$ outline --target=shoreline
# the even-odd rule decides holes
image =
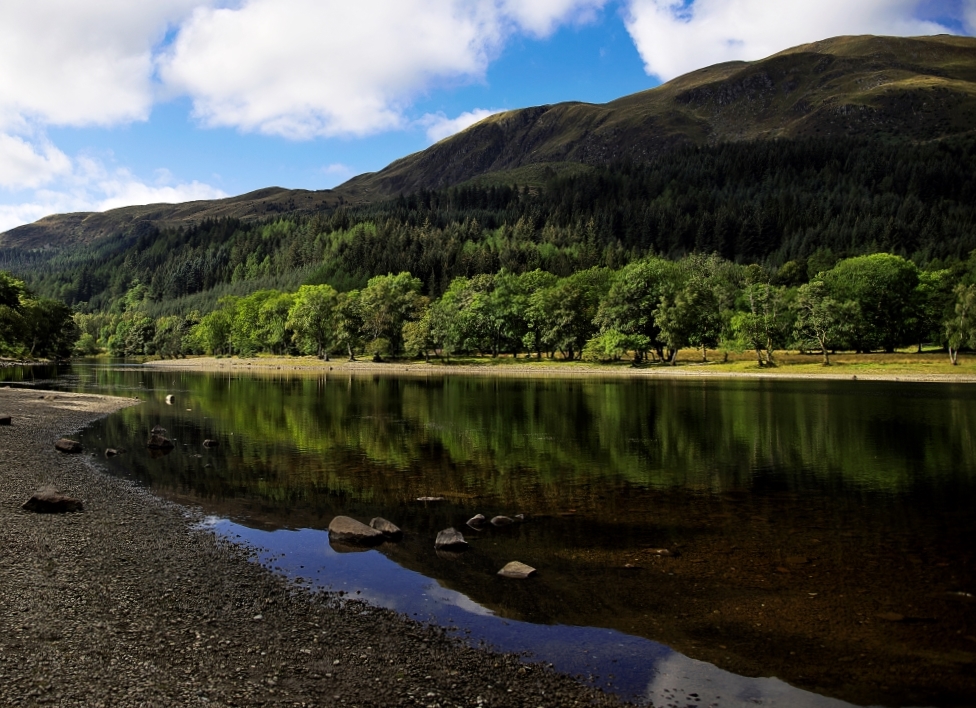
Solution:
[[[625,364],[603,365],[581,362],[484,363],[466,362],[453,364],[410,361],[376,363],[368,361],[325,361],[312,357],[260,357],[239,358],[194,357],[183,359],[154,360],[142,362],[141,366],[152,369],[208,372],[212,373],[235,371],[251,373],[285,372],[303,374],[338,374],[430,377],[435,376],[485,376],[503,378],[665,379],[682,380],[707,379],[808,380],[842,380],[976,384],[976,370],[969,366],[961,367],[961,373],[906,371],[895,365],[888,371],[863,371],[859,364],[839,363],[831,367],[822,367],[818,364],[788,364],[765,371],[736,370],[723,363],[683,363],[675,367],[660,365],[633,367]],[[874,366],[889,366],[882,363]]]
[[[334,594],[308,592],[253,561],[256,551],[226,541],[200,526],[202,512],[162,500],[143,488],[102,471],[90,449],[78,456],[56,453],[52,442],[66,434],[85,443],[84,426],[138,400],[0,387],[0,414],[12,416],[12,425],[0,427],[0,449],[6,462],[0,476],[0,689],[2,705],[25,706],[49,702],[64,706],[208,705],[414,705],[418,704],[515,706],[622,705],[618,699],[537,664],[525,664],[517,657],[469,647],[440,628]],[[19,506],[44,484],[84,501],[82,513],[32,514]]]

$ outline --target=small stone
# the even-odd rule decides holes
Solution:
[[[65,438],[61,438],[55,444],[55,448],[59,451],[65,453],[74,454],[81,453],[83,449],[80,442]]]
[[[464,539],[463,535],[452,527],[441,531],[437,535],[435,542],[435,549],[444,550],[461,550],[467,548],[468,544]]]
[[[423,502],[438,502],[445,501],[445,497],[425,496],[423,497],[418,497],[416,501]]]
[[[119,450],[112,448],[105,448],[104,455],[106,458],[113,457],[119,454]]]
[[[529,578],[537,572],[536,569],[518,561],[512,561],[504,566],[497,574],[503,577],[517,579],[522,579]]]
[[[175,395],[171,394],[165,397],[165,403],[168,405],[173,405],[174,401],[174,396]]]
[[[467,525],[473,528],[478,529],[483,526],[486,522],[486,517],[482,514],[479,513],[467,521]]]
[[[83,505],[80,500],[59,494],[53,487],[46,487],[39,490],[26,502],[22,505],[23,509],[39,513],[62,513],[83,511]]]
[[[203,442],[203,447],[210,448],[219,446],[219,441],[212,439],[205,439]]]
[[[893,622],[901,622],[906,618],[899,613],[889,612],[878,614],[878,618],[886,621]]]
[[[345,516],[335,516],[328,526],[330,540],[342,542],[349,544],[371,544],[380,542],[383,538],[383,534],[378,530],[349,517]]]
[[[371,520],[369,526],[378,531],[388,538],[398,538],[402,536],[402,532],[400,528],[391,522],[380,517],[376,517]]]
[[[662,557],[670,557],[675,554],[669,549],[665,548],[653,548],[651,549],[646,549],[646,552],[651,555]]]
[[[500,515],[492,518],[490,523],[495,526],[507,526],[513,524],[514,520],[509,517]]]

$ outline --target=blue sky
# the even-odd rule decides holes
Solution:
[[[0,30],[0,231],[56,212],[98,210],[137,203],[170,202],[240,194],[269,185],[321,190],[425,147],[493,111],[571,100],[603,102],[647,88],[701,66],[732,59],[757,59],[801,43],[842,34],[971,34],[976,26],[976,0],[512,0],[217,0],[86,0],[41,0],[7,9]]]

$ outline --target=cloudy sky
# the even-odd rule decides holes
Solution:
[[[692,69],[730,59],[758,59],[794,45],[842,34],[973,34],[976,30],[976,0],[356,0],[0,0],[0,231],[58,212],[108,209],[129,204],[182,201],[239,194],[266,186],[318,189],[334,186],[361,172],[379,169],[397,157],[422,149],[494,111],[566,100],[601,102],[653,86]]]

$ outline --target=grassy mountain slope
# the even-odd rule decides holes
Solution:
[[[225,200],[117,209],[100,214],[55,215],[0,235],[0,247],[37,247],[90,240],[119,231],[137,232],[147,222],[163,227],[198,222],[208,217],[229,216],[248,220],[282,212],[314,211],[343,201],[355,203],[372,202],[399,194],[466,183],[542,183],[551,170],[562,173],[621,160],[645,162],[688,144],[709,145],[732,141],[847,136],[924,141],[976,131],[976,38],[943,35],[934,37],[902,38],[864,36],[835,38],[790,49],[760,61],[726,63],[691,72],[661,86],[601,105],[573,102],[515,110],[495,115],[421,152],[399,159],[379,172],[363,174],[332,190],[313,192],[272,188]]]

